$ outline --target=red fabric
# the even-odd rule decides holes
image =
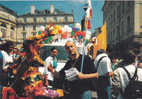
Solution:
[[[19,99],[34,99],[31,97],[18,97],[20,98],[16,98]]]
[[[16,99],[16,93],[12,88],[8,87],[4,87],[2,91],[2,99]],[[8,97],[8,95],[9,95],[9,96]]]
[[[90,8],[90,12],[89,10],[90,14],[89,16],[91,20],[92,16],[92,8]]]
[[[12,88],[8,87],[4,87],[2,91],[2,99],[33,99],[33,97],[18,97],[17,98],[16,93]],[[8,97],[8,95],[9,95],[9,96]]]
[[[77,31],[79,32],[75,32],[75,36],[81,36],[85,37],[85,32]]]
[[[88,24],[87,28],[90,29],[91,29],[91,25],[90,20],[88,20]]]
[[[63,33],[62,36],[63,39],[66,39],[67,37],[67,33]]]
[[[62,32],[62,30],[57,31],[59,32],[60,35]]]
[[[85,37],[85,32],[82,32],[82,36]]]

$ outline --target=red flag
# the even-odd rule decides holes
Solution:
[[[89,19],[88,20],[88,24],[87,28],[90,29],[91,29],[91,23]]]
[[[92,17],[92,8],[90,8],[89,13],[89,19],[93,18]]]

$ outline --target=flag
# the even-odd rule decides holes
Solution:
[[[86,12],[87,22],[88,20],[87,25],[87,29],[91,30],[89,29],[91,29],[91,25],[92,13],[92,9],[91,0],[88,0],[88,8]]]
[[[101,32],[95,37],[96,39],[96,43],[94,43],[93,57],[94,60],[96,58],[97,50],[102,49],[104,49],[106,52],[107,46],[107,37],[106,26],[106,22],[101,28]]]
[[[81,21],[81,31],[85,31],[87,26],[87,17],[84,15]]]
[[[87,18],[91,20],[92,16],[92,9],[91,0],[88,0],[88,8],[86,12]]]
[[[89,29],[90,31],[91,27],[91,23],[89,19],[88,22],[87,29]]]
[[[97,35],[98,45],[98,49],[102,49],[106,50],[107,46],[107,36],[106,27],[106,23],[102,26],[101,31],[102,32]]]

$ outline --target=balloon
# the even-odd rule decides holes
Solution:
[[[62,32],[61,28],[59,31],[58,29],[58,33],[61,34]]]
[[[75,28],[79,28],[77,29],[81,30],[81,26],[80,23],[76,23],[75,26]]]
[[[40,28],[41,31],[44,31],[45,29],[44,25],[43,27],[42,25]]]
[[[84,38],[89,39],[91,38],[91,32],[90,31],[86,31],[86,37]]]
[[[70,27],[68,27],[68,32],[72,33],[70,32],[72,32],[72,28]]]
[[[38,31],[38,34],[41,34],[42,32],[43,31]]]
[[[72,31],[71,34],[73,36],[76,34]]]

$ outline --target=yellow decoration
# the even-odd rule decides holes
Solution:
[[[64,96],[64,93],[62,89],[57,89],[56,91],[59,95],[60,97]]]
[[[13,74],[16,74],[17,72],[15,68],[13,71]]]
[[[106,50],[107,46],[107,38],[106,27],[106,23],[102,26],[101,31],[103,31],[99,34],[98,34],[97,38],[98,42],[98,49],[102,49]]]
[[[106,52],[107,46],[107,33],[106,28],[106,24],[105,22],[101,29],[101,34],[100,32],[97,36],[97,43],[94,44],[94,54],[93,52],[94,55],[93,56],[95,60],[96,56],[97,50],[102,49],[104,49]]]

